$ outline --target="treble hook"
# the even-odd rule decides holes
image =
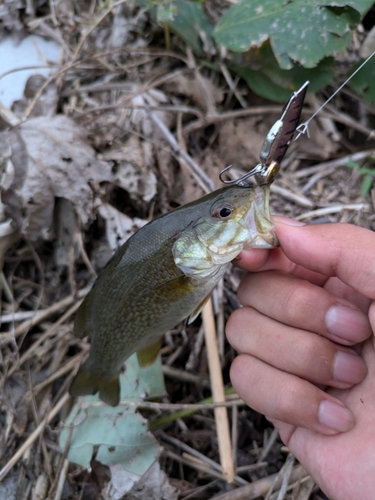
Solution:
[[[249,183],[245,180],[254,175],[255,180],[258,185],[270,184],[273,180],[277,173],[281,162],[293,137],[299,123],[303,104],[309,82],[308,81],[297,91],[295,91],[285,106],[282,114],[279,120],[277,120],[268,133],[260,151],[260,163],[258,164],[248,172],[237,179],[231,180],[223,180],[223,174],[229,170],[233,165],[228,166],[220,172],[219,177],[222,182],[228,185],[236,184],[245,187],[249,187]]]
[[[223,178],[223,174],[231,169],[233,165],[230,165],[225,168],[220,172],[219,177],[220,181],[224,183],[225,184],[236,184],[240,186],[247,187],[249,187],[249,184],[247,182],[243,182],[248,178],[256,174],[262,170],[263,166],[259,163],[252,169],[248,172],[237,179],[233,180],[224,180]]]

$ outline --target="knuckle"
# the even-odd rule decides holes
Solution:
[[[231,314],[227,322],[226,327],[226,333],[228,340],[231,345],[235,343],[237,335],[241,332],[238,332],[243,329],[243,325],[247,323],[247,311],[243,308],[239,308]]]
[[[301,389],[301,385],[300,381],[296,376],[293,379],[289,381],[287,390],[280,391],[278,398],[277,413],[279,413],[274,417],[284,420],[289,421],[291,417],[296,414],[296,409],[299,405],[298,403],[301,399],[302,394]]]
[[[297,284],[293,285],[288,294],[285,302],[286,310],[288,315],[291,320],[296,321],[303,320],[306,316],[314,307],[314,294],[312,293],[311,284],[302,281]]]
[[[233,387],[239,386],[243,380],[244,376],[244,372],[246,371],[245,355],[238,355],[234,360],[231,365],[229,374]]]
[[[240,303],[244,305],[248,305],[249,301],[249,299],[251,296],[251,283],[253,276],[249,273],[242,278],[242,279],[238,287],[237,292],[237,296]]]
[[[322,338],[314,334],[312,334],[305,339],[301,355],[302,356],[301,363],[304,367],[319,373],[325,374],[326,368],[331,366],[332,360],[332,355],[331,350],[329,347],[329,343]]]

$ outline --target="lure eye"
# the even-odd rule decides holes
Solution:
[[[233,207],[230,205],[226,205],[224,206],[219,206],[215,208],[213,212],[213,216],[220,219],[225,219],[229,217],[233,212]]]

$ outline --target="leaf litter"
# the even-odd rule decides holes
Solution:
[[[0,23],[19,38],[25,30],[61,39],[66,59],[51,81],[32,76],[21,100],[1,112],[0,131],[1,218],[0,223],[0,256],[4,264],[1,280],[2,287],[0,380],[2,389],[0,405],[1,493],[10,498],[96,499],[155,498],[178,498],[210,498],[228,489],[219,461],[218,440],[212,409],[192,410],[163,424],[163,405],[137,411],[135,406],[108,408],[91,398],[73,403],[65,395],[74,373],[88,349],[87,342],[72,336],[72,317],[93,279],[116,248],[152,217],[204,194],[198,176],[181,160],[149,116],[151,110],[218,187],[218,172],[232,161],[239,173],[256,163],[261,141],[281,110],[248,91],[244,81],[236,86],[248,106],[241,110],[235,93],[221,74],[197,65],[191,52],[182,50],[180,41],[174,37],[172,51],[164,50],[164,33],[142,10],[128,4],[94,12],[78,1],[74,13],[70,1],[59,2],[54,11],[28,9],[22,17],[23,2],[9,1],[0,10]],[[374,189],[361,198],[361,166],[371,164],[373,141],[364,134],[373,125],[373,109],[363,107],[351,96],[339,95],[328,113],[311,128],[311,137],[293,145],[271,195],[272,212],[304,219],[317,223],[340,221],[375,229]],[[157,363],[147,375],[138,373],[135,358],[126,362],[124,401],[151,397],[186,405],[207,400],[207,357],[199,318],[193,325],[179,325],[167,335],[161,353],[164,366]],[[227,396],[232,423],[236,469],[235,485],[248,495],[252,485],[263,485],[265,496],[285,461],[285,451],[266,419]],[[224,302],[217,300],[216,317],[218,331],[238,303],[235,291],[242,273],[235,269],[224,279]],[[230,386],[228,371],[235,354],[226,343],[221,361],[225,386]],[[291,481],[305,476],[298,465],[291,469]],[[194,42],[204,51],[204,27]],[[40,85],[47,86],[37,100]],[[351,159],[359,166],[345,167]],[[313,110],[316,104],[312,97],[308,103]],[[184,369],[188,360],[194,371]],[[146,417],[155,434],[147,429]],[[166,394],[161,372],[166,376]],[[211,53],[206,32],[206,49]]]

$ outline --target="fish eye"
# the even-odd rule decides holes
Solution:
[[[213,212],[213,216],[217,218],[224,219],[228,218],[233,212],[233,207],[230,205],[225,205],[223,206],[219,206],[215,208]]]

